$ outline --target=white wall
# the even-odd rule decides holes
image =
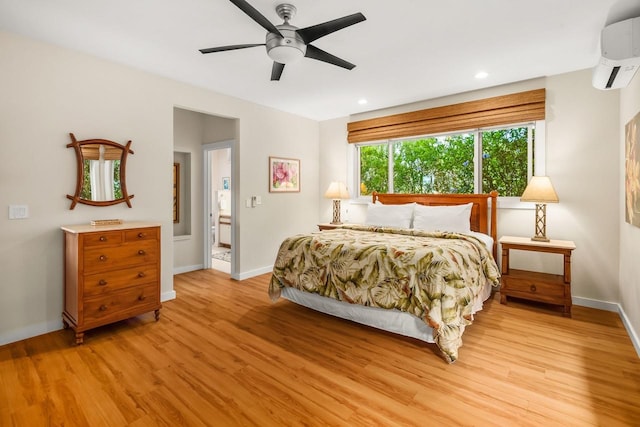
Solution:
[[[625,199],[624,195],[625,187],[625,154],[624,127],[634,116],[640,112],[640,75],[638,73],[627,88],[621,89],[620,104],[620,122],[619,159],[620,165],[618,178],[620,199],[619,203],[620,211],[619,215],[620,263],[619,267],[621,306],[627,317],[628,325],[634,338],[637,351],[640,355],[640,341],[638,337],[640,329],[640,229],[625,222],[624,207]]]
[[[233,183],[239,186],[240,201],[252,195],[263,195],[263,205],[252,210],[238,206],[239,248],[239,271],[244,278],[271,265],[282,237],[298,232],[312,230],[318,220],[318,123],[92,57],[0,31],[0,130],[1,134],[0,157],[5,161],[0,171],[0,204],[6,213],[0,219],[0,271],[2,275],[0,303],[0,344],[10,342],[61,328],[63,292],[63,245],[61,225],[84,223],[97,218],[121,218],[125,220],[152,220],[162,223],[162,299],[173,298],[173,232],[172,209],[173,118],[175,106],[213,115],[238,119],[238,156]],[[75,153],[67,147],[70,131],[79,139],[104,138],[122,143],[131,140],[134,154],[128,157],[127,184],[130,194],[134,194],[131,210],[123,204],[102,208],[80,205],[71,211],[65,195],[75,190]],[[301,193],[268,195],[268,155],[300,158],[302,166],[302,189]],[[30,209],[30,219],[8,220],[7,209],[9,204],[27,204]],[[191,233],[203,233],[201,221],[193,221]]]
[[[346,117],[333,120],[325,121],[321,123],[320,132],[321,148],[319,157],[320,169],[319,186],[318,191],[321,197],[320,204],[320,222],[326,223],[331,221],[333,217],[333,213],[332,200],[323,197],[331,182],[336,181],[341,181],[347,184],[350,195],[353,197],[357,196],[358,192],[351,188],[350,183],[351,178],[348,174],[349,164],[348,154],[345,148],[345,144],[347,136],[347,124],[350,120]],[[350,204],[347,199],[341,202],[341,218],[343,222],[350,222]]]
[[[213,116],[202,113],[181,108],[175,108],[173,121],[174,125],[174,150],[179,153],[189,153],[190,157],[188,170],[190,186],[187,190],[190,194],[189,203],[183,203],[183,214],[179,224],[174,224],[174,271],[180,272],[197,270],[203,268],[204,256],[203,252],[204,242],[204,234],[202,230],[204,218],[204,200],[203,196],[204,186],[203,152],[202,145],[215,142],[236,140],[236,120]],[[231,176],[231,162],[224,162],[224,168],[215,168],[216,172],[224,172],[224,175],[216,176],[214,182],[218,184],[212,191],[221,187],[221,176]],[[189,223],[188,230],[184,223]]]
[[[345,135],[341,142],[337,128],[347,122],[434,107],[540,88],[547,89],[546,112],[546,173],[551,177],[561,203],[547,205],[547,235],[553,239],[573,240],[577,246],[572,259],[572,292],[575,302],[589,305],[589,299],[607,302],[619,302],[618,283],[618,248],[619,196],[617,191],[619,175],[618,124],[618,91],[603,92],[592,88],[590,69],[571,73],[528,81],[361,114],[342,121],[338,120],[322,123],[320,147],[332,147],[332,155],[321,157],[321,170],[344,164],[348,149]],[[534,234],[534,211],[530,209],[498,209],[498,235],[530,236]],[[516,253],[512,257],[512,266],[556,273],[561,273],[563,258],[547,254]],[[359,222],[365,219],[365,206],[352,203],[349,214],[349,221]],[[320,217],[327,216],[326,207],[321,203]]]
[[[177,156],[182,159],[181,170],[186,185],[181,185],[184,194],[181,194],[181,211],[179,224],[174,224],[173,253],[173,265],[174,269],[194,270],[202,267],[204,257],[202,253],[203,243],[203,237],[201,232],[203,219],[202,198],[203,185],[201,176],[203,172],[202,147],[204,138],[205,120],[205,115],[175,107],[173,121],[173,149],[178,154],[188,153],[188,156],[181,155]]]

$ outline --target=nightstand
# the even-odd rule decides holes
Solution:
[[[523,237],[504,236],[498,240],[502,249],[502,274],[500,294],[500,302],[506,305],[508,297],[513,297],[541,302],[550,304],[563,306],[563,316],[571,318],[571,308],[572,304],[571,293],[571,258],[572,252],[576,247],[573,241],[553,240],[546,242],[534,241],[529,238]],[[560,275],[509,268],[509,258],[510,250],[516,250],[551,253],[564,256],[564,273]]]
[[[342,224],[322,223],[323,224],[318,224],[318,228],[320,231],[336,229],[336,228],[340,228],[344,225]]]

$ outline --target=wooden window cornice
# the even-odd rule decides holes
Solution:
[[[349,143],[365,142],[398,138],[433,134],[532,121],[545,119],[545,101],[546,93],[545,88],[523,92],[428,109],[353,122],[347,125]]]

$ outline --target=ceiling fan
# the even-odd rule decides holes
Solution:
[[[272,81],[279,81],[285,65],[303,57],[309,58],[329,63],[349,70],[353,69],[355,65],[309,44],[322,37],[344,28],[366,20],[362,13],[357,13],[323,23],[301,29],[289,24],[289,20],[295,15],[297,9],[293,5],[284,3],[276,6],[276,14],[285,21],[282,25],[274,25],[251,5],[244,0],[229,0],[256,22],[268,31],[266,37],[266,42],[261,44],[242,44],[200,49],[202,54],[241,49],[259,46],[266,46],[267,54],[274,61],[271,76]]]

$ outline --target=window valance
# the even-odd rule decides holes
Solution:
[[[374,141],[431,134],[525,122],[545,119],[545,89],[538,89],[529,91],[422,110],[348,123],[348,142],[353,143]]]

